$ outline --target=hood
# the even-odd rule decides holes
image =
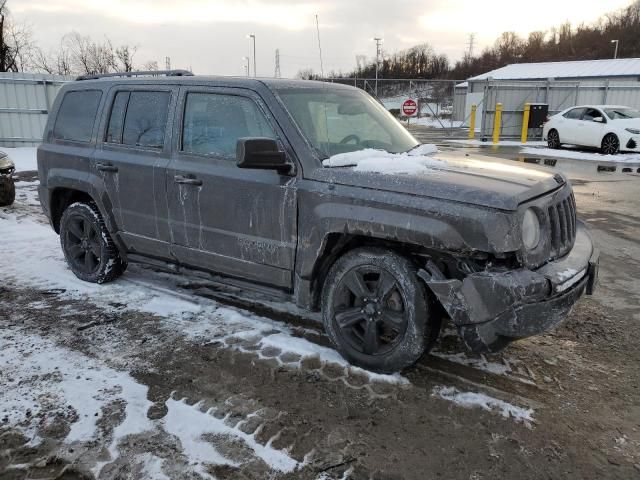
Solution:
[[[616,126],[616,127],[631,128],[640,129],[640,118],[635,118],[633,119],[621,119],[611,120],[612,124]]]
[[[6,153],[2,151],[0,151],[0,169],[5,169],[14,167],[14,163]]]
[[[441,152],[430,157],[437,161],[433,167],[421,172],[402,174],[392,174],[357,171],[350,167],[334,167],[317,169],[313,174],[314,179],[339,184],[460,202],[505,210],[516,210],[521,203],[559,188],[566,180],[562,175],[541,167],[530,166],[507,160],[501,160],[491,157],[453,152]]]

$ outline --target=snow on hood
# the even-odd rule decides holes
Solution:
[[[354,171],[379,173],[388,174],[410,174],[421,173],[435,168],[443,166],[443,162],[428,155],[439,152],[435,144],[423,144],[405,153],[391,153],[381,150],[369,149],[339,154],[333,156],[327,159],[323,160],[323,166],[328,168],[345,167],[353,167]]]

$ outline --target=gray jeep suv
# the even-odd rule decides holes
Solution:
[[[213,278],[321,313],[326,331],[336,348],[352,363],[378,371],[397,371],[414,363],[435,343],[444,313],[449,315],[467,345],[475,351],[497,351],[515,339],[538,334],[562,321],[582,294],[592,292],[597,276],[598,255],[584,225],[577,218],[572,188],[564,176],[546,170],[452,152],[436,154],[423,170],[392,174],[387,171],[367,171],[344,162],[322,161],[352,151],[357,156],[388,154],[387,163],[422,147],[377,101],[359,89],[323,82],[191,76],[188,72],[170,71],[148,76],[82,78],[63,86],[52,109],[38,153],[41,204],[60,240],[69,267],[81,279],[102,284],[123,274],[129,262],[145,262],[189,276]]]

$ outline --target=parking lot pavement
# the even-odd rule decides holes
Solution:
[[[0,209],[0,478],[117,478],[344,479],[637,478],[640,474],[640,354],[637,345],[640,317],[640,176],[634,173],[572,169],[561,161],[552,168],[567,170],[575,190],[579,216],[589,224],[601,253],[600,287],[595,296],[580,301],[567,321],[553,332],[517,343],[495,356],[469,356],[448,325],[435,351],[401,376],[380,376],[350,367],[333,351],[315,322],[274,306],[264,308],[164,273],[132,266],[121,280],[98,287],[77,282],[65,268],[56,235],[49,229],[36,201],[36,172],[21,172],[16,205]]]

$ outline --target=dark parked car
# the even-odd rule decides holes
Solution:
[[[0,151],[0,207],[12,205],[15,199],[15,183],[13,178],[13,174],[15,170],[15,166],[13,162],[5,152]]]
[[[513,340],[540,333],[562,321],[585,290],[591,293],[597,276],[598,255],[584,225],[576,219],[575,200],[568,180],[558,173],[454,153],[440,153],[434,170],[396,175],[362,171],[348,166],[325,168],[321,160],[341,153],[372,149],[401,154],[420,145],[379,103],[357,88],[319,82],[260,79],[201,77],[170,71],[156,77],[84,79],[64,85],[55,102],[38,153],[41,203],[60,239],[69,266],[80,279],[100,283],[113,280],[124,272],[128,262],[160,263],[186,275],[214,275],[233,285],[262,292],[309,310],[321,310],[326,332],[337,349],[354,364],[380,371],[396,371],[414,363],[434,344],[446,311],[469,347],[480,352],[499,350]]]

